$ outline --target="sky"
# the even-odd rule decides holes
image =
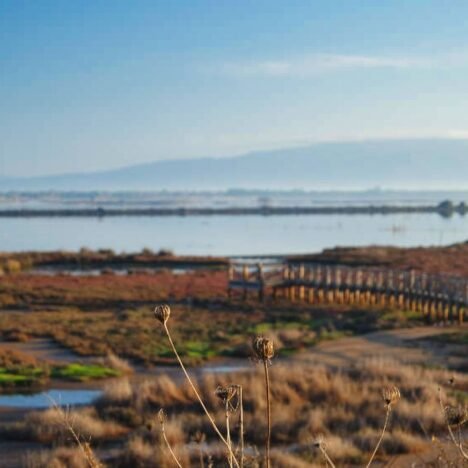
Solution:
[[[464,0],[441,1],[419,0],[330,0],[305,1],[244,0],[150,1],[138,0],[48,1],[0,0],[0,176],[30,176],[78,171],[87,172],[164,159],[209,156],[222,157],[256,150],[296,146],[319,141],[338,141],[383,138],[468,137],[468,3]]]

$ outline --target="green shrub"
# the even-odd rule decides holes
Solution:
[[[55,367],[52,371],[51,376],[55,378],[69,379],[70,380],[84,381],[92,379],[97,379],[120,376],[120,372],[110,368],[93,364],[83,364],[73,363],[60,367]]]

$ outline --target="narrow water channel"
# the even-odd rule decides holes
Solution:
[[[68,406],[89,405],[102,395],[102,390],[78,389],[52,389],[32,394],[20,394],[0,395],[0,407],[28,409],[45,409],[56,404],[64,407]]]

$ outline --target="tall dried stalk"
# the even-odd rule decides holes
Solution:
[[[228,443],[229,447],[228,459],[229,467],[232,468],[233,464],[232,455],[232,446],[230,432],[230,419],[229,402],[227,401],[226,400],[225,407],[226,430],[226,439]]]
[[[267,430],[265,442],[265,462],[266,468],[270,468],[270,451],[271,429],[271,415],[270,392],[270,383],[269,379],[268,366],[274,356],[274,345],[272,341],[263,337],[257,337],[253,343],[253,348],[257,359],[263,363],[265,380],[266,402],[266,408]]]
[[[396,387],[391,387],[391,388],[383,390],[382,395],[385,403],[386,411],[386,415],[384,425],[382,431],[375,448],[366,467],[369,468],[380,446],[386,431],[392,408],[396,404],[400,398],[400,390]]]
[[[271,416],[270,393],[270,385],[268,369],[268,363],[265,359],[263,363],[264,367],[265,382],[266,396],[266,404],[267,424],[266,447],[266,464],[267,468],[271,467],[270,466],[270,452],[271,430]]]
[[[224,406],[226,425],[226,439],[229,445],[230,449],[228,453],[228,461],[230,468],[232,468],[233,459],[231,454],[233,453],[232,449],[232,445],[230,429],[230,413],[234,412],[238,409],[239,403],[238,388],[240,387],[237,385],[230,385],[225,387],[218,386],[215,391],[215,395],[223,402]],[[234,406],[233,401],[237,395],[237,405]]]
[[[200,468],[204,468],[205,464],[204,463],[204,455],[202,445],[205,442],[206,438],[205,434],[199,431],[197,431],[194,437],[194,440],[197,444],[198,448],[198,452]]]
[[[386,410],[386,415],[384,425],[380,436],[375,448],[367,465],[366,464],[366,468],[369,468],[379,448],[382,441],[387,428],[388,423],[391,411],[391,407],[389,405]]]
[[[90,468],[103,468],[103,466],[97,458],[88,442],[82,442],[79,435],[73,427],[73,423],[71,419],[69,407],[65,412],[52,397],[48,396],[48,397],[51,402],[54,409],[57,413],[62,419],[63,424],[65,428],[70,434],[77,445],[79,449],[82,453],[89,467]]]
[[[165,430],[165,415],[163,409],[160,409],[158,413],[158,417],[160,425],[160,430],[164,441],[174,461],[179,468],[183,468],[181,464],[178,460],[167,438]]]
[[[326,461],[328,467],[328,463],[331,467],[332,468],[336,468],[335,464],[334,463],[331,459],[327,452],[325,447],[325,443],[322,436],[319,436],[316,440],[314,444],[320,451],[323,455]]]
[[[452,441],[457,448],[461,455],[465,460],[468,460],[468,454],[464,450],[463,446],[463,442],[461,434],[461,427],[466,420],[466,411],[459,411],[459,414],[455,414],[449,415],[450,411],[450,407],[444,407],[442,399],[441,389],[439,386],[438,390],[439,398],[439,402],[450,437]],[[458,434],[459,440],[457,441],[453,432],[451,425],[458,427]]]
[[[240,454],[240,468],[243,468],[244,464],[244,424],[243,401],[243,390],[241,385],[237,385],[237,389],[239,402],[239,432]]]
[[[178,353],[170,334],[167,324],[170,314],[170,309],[168,305],[157,306],[154,312],[156,318],[162,323],[172,350],[187,380],[200,404],[214,430],[223,443],[225,444],[228,450],[229,454],[232,458],[237,468],[239,468],[239,464],[232,451],[232,449],[226,439],[222,434],[216,424],[213,418],[209,412],[187,371]]]

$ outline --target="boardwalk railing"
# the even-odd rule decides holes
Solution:
[[[274,300],[279,294],[292,301],[302,301],[311,303],[363,304],[396,308],[422,313],[429,320],[455,321],[463,323],[468,307],[468,278],[422,273],[414,270],[406,271],[381,268],[358,268],[336,265],[310,264],[286,264],[282,263],[264,264],[231,263],[229,269],[229,279],[228,292],[230,297],[239,291],[245,300],[250,292],[254,292],[261,301],[270,293]]]

